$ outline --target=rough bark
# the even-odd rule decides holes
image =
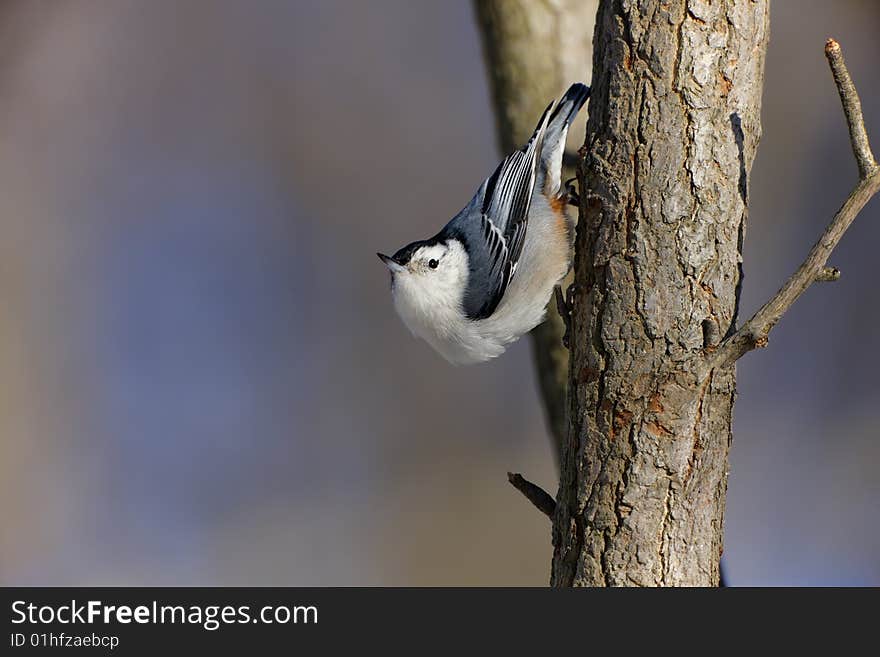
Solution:
[[[760,108],[769,19],[768,0],[602,0],[596,26],[593,85],[584,161],[579,171],[582,203],[576,245],[569,403],[571,423],[562,450],[562,471],[553,526],[552,585],[718,585],[733,403],[736,394],[734,364],[708,368],[706,355],[735,330],[741,274],[741,248],[748,207],[748,177],[761,131]]]
[[[535,123],[549,102],[575,81],[590,81],[593,33],[598,0],[475,0],[474,4],[488,68],[501,150],[506,154],[518,147],[531,135]],[[554,441],[554,455],[558,457],[560,447],[567,430],[566,404],[569,354],[562,344],[564,324],[551,306],[547,320],[532,332],[532,349],[547,419]],[[571,131],[579,144],[583,134],[584,119],[580,118]],[[572,166],[566,178],[576,175]]]

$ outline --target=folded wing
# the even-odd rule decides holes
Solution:
[[[503,160],[492,175],[482,184],[472,202],[447,226],[447,230],[467,244],[470,261],[470,274],[464,301],[464,311],[470,319],[477,320],[487,318],[495,311],[515,273],[528,226],[528,217],[532,196],[535,189],[537,168],[542,141],[554,103],[550,104],[542,116],[532,137],[526,145]]]

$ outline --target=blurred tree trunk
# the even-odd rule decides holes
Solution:
[[[576,245],[570,387],[570,428],[562,449],[562,472],[553,521],[552,585],[718,585],[732,413],[736,391],[734,365],[713,366],[708,356],[735,327],[741,278],[741,248],[748,207],[748,178],[760,134],[760,109],[769,21],[768,0],[602,0],[597,18],[593,81],[584,160],[580,167],[581,207]]]
[[[718,584],[735,378],[733,365],[712,369],[706,356],[735,328],[741,275],[741,247],[748,206],[748,177],[760,134],[760,106],[769,21],[768,0],[642,0],[602,0],[596,25],[593,85],[584,161],[578,173],[582,202],[576,246],[572,352],[561,348],[562,324],[554,312],[532,337],[547,415],[560,447],[562,471],[554,516],[553,585],[714,585]],[[544,3],[508,0],[475,0],[490,74],[502,148],[509,152],[529,134],[544,105],[571,82],[587,76],[594,2],[567,0]],[[570,391],[565,412],[566,376]]]
[[[599,0],[556,0],[552,2],[537,2],[533,0],[474,0],[489,74],[498,130],[498,142],[503,153],[507,154],[524,143],[532,133],[537,120],[549,102],[560,95],[572,83],[578,81],[589,82],[591,72],[593,29]],[[546,322],[532,331],[533,353],[547,419],[554,441],[554,455],[557,459],[567,430],[566,404],[569,354],[562,344],[564,329],[561,319],[551,303]],[[570,132],[579,143],[585,131],[583,113]],[[574,167],[570,168],[565,178],[575,176]]]

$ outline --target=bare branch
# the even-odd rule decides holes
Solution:
[[[517,473],[508,473],[508,481],[527,498],[530,502],[552,520],[556,506],[556,502],[552,496],[537,485],[530,482]]]
[[[852,147],[858,164],[861,180],[868,177],[879,167],[871,150],[864,122],[860,100],[857,91],[846,66],[840,45],[835,39],[828,39],[825,48],[825,53],[840,95],[849,130]]]
[[[828,39],[825,51],[840,95],[850,134],[854,154],[859,166],[860,180],[799,268],[773,297],[732,335],[722,342],[710,357],[709,364],[712,368],[725,366],[734,362],[750,350],[767,346],[769,333],[783,315],[813,282],[838,280],[840,273],[836,268],[825,266],[828,258],[858,214],[867,203],[880,189],[880,170],[871,151],[856,90],[845,64],[840,45],[832,39]]]

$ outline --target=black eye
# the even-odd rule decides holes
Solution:
[[[431,269],[435,269],[437,268],[439,264],[437,260],[436,259],[433,259],[429,260],[428,265]]]

